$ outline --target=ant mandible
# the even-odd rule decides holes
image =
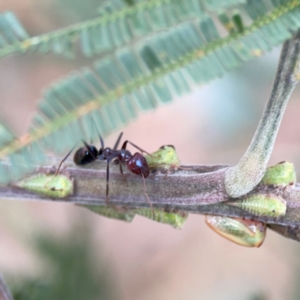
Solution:
[[[117,150],[118,146],[124,132],[121,132],[112,150],[108,147],[104,148],[104,142],[100,134],[98,133],[99,138],[101,146],[98,152],[96,147],[88,144],[83,140],[84,146],[80,148],[75,152],[73,160],[76,165],[85,165],[97,160],[103,161],[107,161],[106,176],[106,204],[109,205],[109,199],[108,201],[109,191],[109,166],[112,161],[119,163],[120,172],[124,178],[122,163],[126,163],[128,170],[132,173],[140,176],[143,178],[143,182],[144,194],[153,212],[152,204],[146,192],[145,178],[149,177],[150,170],[147,162],[145,158],[141,153],[137,152],[133,155],[127,150],[126,151],[127,144],[130,144],[137,149],[143,153],[146,153],[151,156],[150,154],[136,145],[131,142],[127,140],[124,142],[121,149]],[[59,171],[63,162],[66,160],[73,150],[74,146],[60,163],[56,175]]]

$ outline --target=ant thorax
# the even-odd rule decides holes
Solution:
[[[109,156],[115,151],[108,147],[104,149],[102,153],[102,155],[104,158],[105,159],[109,157]]]
[[[127,150],[126,149],[122,149],[119,151],[118,160],[121,162],[125,162],[129,161],[132,157],[131,153]]]

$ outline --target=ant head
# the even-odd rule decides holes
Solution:
[[[128,170],[137,175],[144,176],[142,177],[146,178],[149,176],[150,172],[150,170],[147,162],[145,158],[142,154],[137,152],[132,156],[130,160],[128,160],[127,165]]]
[[[75,152],[73,160],[76,165],[84,165],[96,160],[96,159],[98,155],[98,151],[96,147],[92,145],[88,145],[88,147],[86,146],[80,148]]]

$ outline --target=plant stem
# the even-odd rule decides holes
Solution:
[[[0,274],[0,300],[13,300],[13,298],[4,280],[2,276]]]
[[[154,207],[170,210],[180,210],[192,213],[201,214],[210,214],[252,219],[264,222],[270,224],[274,224],[286,226],[300,226],[300,186],[297,185],[284,187],[260,185],[251,193],[270,194],[281,197],[287,201],[287,212],[285,216],[278,218],[263,216],[258,217],[251,214],[236,207],[222,202],[232,200],[226,192],[224,184],[225,173],[229,166],[221,165],[210,165],[208,166],[188,166],[191,170],[179,170],[172,174],[167,175],[161,174],[151,174],[146,180],[146,191]],[[105,164],[94,164],[97,168],[90,168],[69,167],[59,173],[68,176],[74,180],[75,189],[73,194],[67,198],[59,199],[50,198],[46,196],[31,192],[12,185],[3,187],[0,187],[0,199],[23,200],[42,200],[87,205],[100,205],[105,206],[106,174]],[[148,207],[149,205],[146,198],[143,194],[143,185],[142,178],[130,173],[125,173],[126,180],[120,175],[118,166],[112,166],[110,177],[110,191],[109,200],[111,204],[127,207]],[[36,171],[35,174],[51,173],[54,174],[55,170],[51,167],[43,167]]]
[[[251,191],[260,181],[263,177],[272,152],[279,128],[286,106],[291,94],[299,80],[300,34],[299,30],[291,40],[286,41],[283,45],[277,71],[270,96],[254,136],[247,150],[237,165],[228,169],[225,176],[225,183],[227,194],[234,198],[242,196]]]

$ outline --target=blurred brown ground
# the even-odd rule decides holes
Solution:
[[[262,292],[271,300],[291,299],[297,280],[296,273],[299,267],[298,255],[300,248],[298,244],[269,231],[265,242],[260,249],[248,249],[236,246],[216,235],[205,225],[203,216],[191,215],[185,227],[182,231],[138,217],[130,225],[99,217],[84,210],[67,204],[0,201],[0,269],[11,274],[37,274],[41,267],[38,260],[31,251],[30,241],[34,234],[44,229],[48,229],[60,235],[66,232],[73,219],[89,219],[93,226],[95,250],[101,249],[101,256],[110,262],[114,277],[115,287],[120,291],[121,299],[129,300],[136,299],[143,300],[158,299],[171,300],[188,299],[241,300],[256,292]],[[123,130],[127,138],[151,152],[164,144],[175,144],[183,164],[198,163],[205,164],[224,163],[235,164],[244,152],[252,137],[271,87],[280,49],[276,48],[273,52],[246,64],[241,68],[194,90],[191,94],[153,112],[146,113]],[[66,60],[50,55],[31,54],[26,56],[14,55],[1,60],[0,93],[0,118],[18,135],[25,133],[41,91],[49,83],[84,63]],[[292,161],[300,171],[300,118],[299,86],[293,94],[282,123],[270,164],[285,160]],[[47,32],[62,25],[48,13],[49,1],[2,1],[0,5],[1,11],[9,9],[14,11],[31,33]],[[106,139],[106,145],[112,145],[117,136],[118,131]]]

